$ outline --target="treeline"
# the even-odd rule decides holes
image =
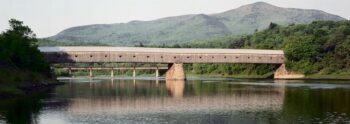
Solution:
[[[350,74],[348,70],[350,69],[350,21],[341,21],[337,22],[331,21],[317,21],[310,24],[305,25],[291,25],[287,27],[282,27],[272,23],[269,28],[263,31],[256,33],[252,35],[244,36],[231,43],[242,44],[242,48],[271,49],[283,49],[287,58],[286,62],[287,66],[290,70],[308,75],[315,74],[339,74],[343,73]]]
[[[41,46],[107,46],[109,45],[105,44],[97,42],[63,42],[50,40],[46,38],[41,38],[43,39],[38,39],[38,45]]]

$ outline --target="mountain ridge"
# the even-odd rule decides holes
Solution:
[[[66,29],[54,36],[47,39],[62,42],[99,42],[111,45],[126,46],[131,46],[142,43],[148,45],[171,44],[179,44],[193,41],[226,36],[231,35],[240,35],[253,33],[256,29],[260,30],[264,29],[272,22],[282,25],[311,23],[312,21],[325,20],[338,21],[346,19],[339,16],[327,13],[323,11],[310,9],[285,8],[276,6],[263,2],[259,2],[251,4],[244,5],[237,8],[222,12],[223,13],[207,14],[192,14],[168,17],[158,19],[149,21],[141,21],[137,20],[126,23],[100,24],[77,26]]]

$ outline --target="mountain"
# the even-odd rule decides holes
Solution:
[[[62,42],[85,42],[83,43],[97,42],[110,45],[129,46],[137,45],[141,43],[148,45],[159,45],[164,44],[168,45],[185,43],[196,40],[201,40],[230,35],[240,35],[253,33],[256,29],[261,30],[267,28],[270,23],[273,22],[281,25],[310,23],[317,20],[331,20],[333,21],[346,20],[339,16],[330,14],[319,10],[300,9],[290,8],[285,8],[274,6],[270,4],[261,2],[251,4],[221,13],[207,15],[205,14],[199,14],[171,17],[150,21],[132,21],[127,23],[105,24],[88,25],[69,28],[47,39]]]

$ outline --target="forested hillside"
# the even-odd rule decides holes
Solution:
[[[334,21],[345,20],[344,18],[318,10],[299,9],[278,7],[264,2],[257,2],[224,12],[213,14],[198,14],[170,17],[149,21],[133,21],[126,23],[104,24],[100,24],[72,27],[63,31],[54,36],[47,38],[50,40],[56,41],[68,44],[85,43],[96,43],[120,46],[133,46],[141,43],[147,45],[152,45],[165,44],[169,45],[186,43],[197,40],[203,40],[233,35],[253,34],[256,30],[262,30],[267,28],[270,22],[274,22],[280,25],[297,24],[307,24],[317,20],[330,20]]]

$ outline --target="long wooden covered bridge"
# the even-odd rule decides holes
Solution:
[[[168,64],[168,68],[166,74],[166,80],[181,80],[186,79],[185,72],[183,68],[183,63],[249,63],[272,64],[281,65],[276,74],[275,73],[275,78],[282,78],[289,73],[285,70],[284,63],[285,58],[282,50],[267,50],[245,49],[209,49],[187,48],[155,48],[133,47],[98,47],[78,46],[76,47],[39,47],[40,51],[44,54],[48,62],[53,63],[89,63],[100,62],[123,63],[153,63]]]

